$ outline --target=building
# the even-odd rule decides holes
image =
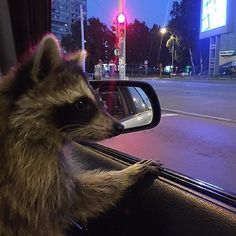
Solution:
[[[200,30],[200,39],[206,38],[210,38],[209,59],[209,68],[208,75],[222,75],[234,72],[236,72],[236,13],[235,15],[236,7],[236,0],[202,0]]]
[[[82,3],[83,12],[83,16],[86,21],[87,17],[87,0],[52,0],[52,4],[51,9],[52,7],[51,22],[51,30],[57,37],[60,40],[64,34],[65,35],[71,33],[71,25],[72,23],[80,20],[80,6]]]

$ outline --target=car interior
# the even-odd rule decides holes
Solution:
[[[108,235],[112,236],[139,235],[159,235],[168,236],[179,235],[236,236],[236,198],[233,194],[227,193],[211,185],[173,171],[164,167],[160,171],[160,175],[151,186],[147,188],[143,186],[136,186],[126,193],[125,197],[112,209],[95,219],[91,219],[86,226],[81,225],[80,222],[73,222],[72,226],[67,233],[68,236],[82,235]],[[22,53],[35,44],[45,33],[50,32],[50,1],[44,0],[26,1],[1,0],[0,5],[0,63],[1,73],[4,74],[13,65],[20,61]],[[79,143],[74,154],[86,169],[119,170],[124,168],[137,162],[137,158],[101,145],[96,143]],[[117,81],[116,83],[107,80],[105,81],[94,81],[90,84],[96,89],[101,87],[109,90],[110,87],[128,86],[139,87],[143,89],[151,103],[153,111],[153,117],[150,123],[140,126],[129,128],[124,131],[129,133],[149,129],[157,125],[160,121],[161,108],[158,99],[158,95],[146,82],[130,81]]]
[[[131,190],[123,200],[113,209],[100,217],[89,222],[87,232],[85,231],[88,235],[230,235],[234,236],[236,231],[235,216],[234,199],[232,198],[232,202],[224,203],[213,196],[213,192],[195,181],[168,171],[164,169],[161,173],[159,178],[155,182],[148,190],[143,192],[137,189]],[[113,169],[117,170],[126,167],[136,161],[134,157],[131,157],[113,150],[95,144],[80,148],[80,151],[85,152],[85,158],[79,160],[89,169],[99,168],[109,170]],[[74,226],[70,235],[77,235],[78,227]]]

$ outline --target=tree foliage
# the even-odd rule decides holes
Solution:
[[[177,63],[180,60],[179,53],[176,52],[179,50],[180,44],[180,39],[176,34],[175,36],[174,34],[170,36],[166,43],[166,47],[168,48],[170,54],[174,53],[173,54],[173,61],[174,59]]]
[[[170,14],[170,20],[167,27],[171,33],[175,35],[178,40],[174,42],[175,46],[175,51],[174,55],[175,65],[181,68],[187,65],[192,65],[193,69],[193,72],[199,73],[206,69],[208,65],[209,39],[199,41],[200,19],[200,12],[201,4],[200,0],[183,0],[179,1],[174,1],[172,7]],[[126,59],[127,65],[143,65],[144,61],[148,60],[149,66],[158,66],[160,62],[164,65],[171,65],[171,47],[172,43],[170,38],[170,34],[160,35],[160,26],[155,24],[150,28],[143,22],[136,19],[133,22],[127,25],[126,38]],[[93,71],[94,66],[101,58],[104,62],[108,62],[112,59],[115,60],[114,50],[116,38],[114,33],[104,24],[98,18],[89,18],[85,27],[85,31],[86,49],[88,53],[87,63],[86,67],[88,71]],[[64,49],[68,52],[72,52],[81,48],[81,43],[80,22],[77,22],[71,25],[71,34],[63,37],[61,42]]]
[[[170,13],[171,19],[168,24],[168,28],[180,37],[180,45],[178,53],[180,57],[180,65],[192,65],[193,69],[193,72],[199,73],[203,70],[203,66],[201,65],[201,61],[204,60],[205,68],[208,63],[208,53],[209,41],[208,39],[204,40],[199,40],[200,20],[201,0],[183,0],[179,2],[177,1],[173,2],[172,9]]]
[[[153,66],[155,66],[159,64],[160,57],[161,51],[161,46],[160,48],[162,41],[161,43],[160,31],[161,27],[158,25],[154,24],[152,28],[150,30],[150,37],[151,43],[150,47],[149,64]]]
[[[107,63],[112,59],[113,59],[114,55],[115,36],[113,32],[110,30],[108,28],[105,24],[101,23],[99,19],[95,18],[90,18],[89,20],[88,18],[86,41],[87,41],[86,45],[86,49],[89,55],[88,58],[89,64],[90,62],[90,67],[93,67],[98,61],[100,59]]]
[[[85,27],[85,39],[86,41],[85,46],[88,56],[86,62],[86,67],[87,71],[93,71],[94,65],[97,64],[98,60],[101,59],[105,62],[109,62],[109,60],[113,59],[113,55],[115,40],[115,35],[110,31],[106,25],[102,23],[99,19],[95,18],[89,18]],[[63,37],[61,41],[62,47],[68,52],[73,52],[81,48],[81,31],[80,22],[76,22],[71,25],[71,33]]]
[[[134,22],[127,25],[126,47],[127,49],[127,64],[138,64],[142,63],[149,58],[151,49],[150,44],[151,46],[151,39],[149,29],[145,22],[141,22],[136,19],[135,18]]]

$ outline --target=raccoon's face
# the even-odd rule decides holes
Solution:
[[[80,66],[78,66],[78,61],[73,60],[63,59],[60,54],[60,49],[54,37],[49,35],[44,37],[37,49],[33,59],[27,65],[23,65],[18,72],[16,80],[20,79],[21,83],[16,99],[15,110],[11,117],[11,125],[34,137],[45,138],[50,135],[60,135],[68,139],[79,141],[95,141],[110,137],[121,133],[124,127],[105,111],[102,103],[90,86]]]
[[[63,82],[64,88],[57,91],[56,99],[54,105],[49,110],[50,120],[55,127],[62,133],[78,141],[84,141],[89,140],[94,141],[99,140],[120,134],[124,127],[105,111],[102,101],[95,93],[88,83],[80,67],[79,67],[73,62],[64,62],[55,70],[53,77],[57,79],[61,84],[61,79],[64,80],[71,81],[65,86]],[[61,95],[63,99],[59,98]]]

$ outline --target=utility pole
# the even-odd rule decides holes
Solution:
[[[126,21],[124,13],[124,0],[118,0],[118,14],[117,19],[118,23],[118,31],[117,35],[118,39],[119,57],[118,65],[119,73],[119,78],[123,80],[126,79]],[[119,31],[119,26],[122,29],[120,30]]]
[[[82,53],[85,53],[85,46],[84,31],[84,19],[83,14],[84,16],[83,11],[83,6],[84,5],[80,4],[80,16],[81,32],[81,45]],[[83,57],[82,66],[83,72],[85,72],[85,58],[83,55],[82,59]]]
[[[171,72],[172,70],[172,77],[174,73],[174,45],[175,41],[174,43],[175,39],[174,36],[171,36],[172,40],[171,52],[172,56],[172,63],[171,68],[172,66]]]

